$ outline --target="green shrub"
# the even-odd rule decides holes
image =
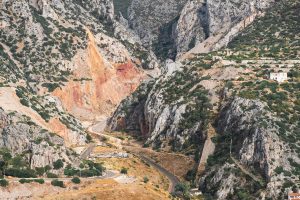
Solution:
[[[92,169],[86,169],[81,171],[81,176],[84,177],[89,177],[98,176],[102,175],[102,172],[98,171],[100,170]]]
[[[46,167],[36,167],[35,170],[37,175],[40,176],[44,175],[44,174],[47,170],[46,171]]]
[[[44,184],[45,183],[44,179],[34,179],[34,181],[40,184]]]
[[[63,181],[58,181],[60,180],[56,179],[52,181],[51,180],[51,185],[64,188],[65,187]]]
[[[81,182],[79,178],[77,177],[75,177],[71,179],[72,182],[76,184],[79,184]]]
[[[57,83],[43,83],[42,86],[48,88],[48,92],[52,92],[57,88],[61,86]]]
[[[143,144],[143,148],[147,148],[151,146],[150,145],[145,143]]]
[[[196,170],[194,169],[192,169],[188,171],[185,177],[185,178],[187,181],[191,181],[195,179],[196,174]]]
[[[287,180],[283,183],[282,187],[285,188],[289,188],[293,186],[294,184],[292,181],[288,180]]]
[[[1,154],[4,161],[9,161],[12,157],[12,155],[8,152],[5,152],[1,153]]]
[[[58,175],[54,174],[55,173],[48,172],[47,174],[47,178],[58,178]]]
[[[35,182],[42,184],[45,182],[44,179],[20,179],[19,181],[21,184]]]
[[[8,181],[4,179],[0,179],[0,186],[3,187],[7,187],[9,183],[8,182]]]
[[[231,89],[234,85],[232,81],[228,81],[227,83],[226,81],[225,87],[228,87],[226,88]]]
[[[190,186],[186,183],[178,183],[175,187],[175,192],[182,195],[186,198],[189,198],[189,194]]]
[[[246,200],[251,199],[251,197],[248,191],[241,189],[238,191],[237,190],[237,195],[240,200]]]
[[[87,134],[86,137],[87,142],[90,143],[92,140],[92,138],[90,134]]]
[[[30,104],[28,100],[22,98],[21,100],[20,98],[20,103],[25,106],[28,107],[30,106]]]
[[[21,184],[33,182],[32,181],[31,179],[22,179],[24,178],[20,179],[19,181]]]
[[[11,159],[10,163],[15,167],[18,168],[26,166],[26,163],[21,156],[20,157],[19,155]]]
[[[123,167],[122,168],[120,171],[122,174],[127,174],[128,173],[128,169]]]
[[[143,182],[146,183],[149,181],[149,178],[145,176],[143,179]]]
[[[279,166],[280,167],[275,167],[277,168],[273,171],[277,174],[279,174],[283,172],[283,170],[284,172],[283,167]]]
[[[13,168],[9,168],[5,171],[5,175],[10,176],[21,178],[36,178],[35,170],[29,169],[25,169]]]
[[[64,175],[69,176],[73,176],[77,174],[78,174],[79,170],[78,170],[74,168],[65,168],[64,171]]]
[[[54,170],[55,169],[59,169],[63,167],[64,165],[63,161],[60,159],[59,159],[53,163]]]

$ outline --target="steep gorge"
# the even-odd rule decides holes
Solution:
[[[210,50],[217,50],[227,45],[232,38],[238,34],[238,32],[230,33],[232,28],[249,16],[255,17],[257,13],[261,13],[273,3],[276,1],[272,0],[261,0],[241,1],[237,2],[232,0],[228,1],[214,0],[200,1],[202,0],[184,1],[175,1],[171,0],[163,1],[144,1],[134,0],[128,2],[127,7],[125,6],[122,13],[127,13],[126,19],[129,27],[135,31],[140,37],[144,45],[149,48],[154,50],[159,58],[163,60],[167,58],[176,59],[180,58],[183,54],[211,38],[215,38],[215,34],[221,36],[210,46]],[[115,5],[121,7],[121,3],[117,0],[115,0]],[[240,29],[243,25],[239,25],[236,29]],[[231,38],[223,40],[225,36]]]
[[[124,16],[115,15],[113,2],[109,0],[42,0],[28,0],[16,1],[6,0],[0,2],[2,18],[0,22],[0,88],[5,93],[0,93],[0,147],[8,151],[15,156],[23,155],[32,168],[50,165],[62,156],[67,164],[77,163],[76,154],[68,148],[90,142],[86,128],[104,117],[110,117],[108,128],[114,131],[123,131],[143,139],[144,145],[157,150],[177,152],[188,156],[198,164],[186,176],[190,183],[199,187],[207,198],[225,199],[256,198],[283,198],[288,191],[299,187],[299,145],[297,141],[299,129],[299,36],[297,14],[299,10],[299,2],[295,0],[282,0],[276,3],[272,0],[230,1],[215,0],[199,1],[142,1],[138,0],[126,1],[122,7]],[[283,71],[289,74],[289,81],[279,84],[268,79],[269,72]],[[7,90],[17,103],[6,101]]]

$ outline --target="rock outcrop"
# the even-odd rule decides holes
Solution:
[[[159,34],[160,29],[178,16],[180,12],[187,0],[159,0],[153,1],[147,0],[143,1],[139,0],[133,0],[130,5],[128,9],[128,20],[130,28],[131,28],[137,32],[143,42],[147,47],[151,47],[152,43],[156,41],[160,33]]]
[[[29,117],[23,116],[16,112],[11,113],[7,114],[0,107],[0,148],[9,150],[13,156],[18,155],[23,155],[26,160],[31,168],[40,167],[44,167],[47,165],[52,166],[53,162],[57,161],[59,159],[64,159],[66,163],[73,163],[76,159],[72,154],[74,152],[66,148],[63,138],[60,137],[41,128],[31,121]]]
[[[200,1],[190,1],[185,4],[183,9],[180,14],[176,27],[174,36],[175,38],[176,47],[177,55],[181,55],[182,53],[186,52],[192,48],[198,43],[204,41],[210,35],[208,25],[209,27],[209,15],[208,10],[205,3]]]
[[[269,111],[266,104],[258,100],[252,100],[240,98],[235,98],[230,100],[222,107],[221,112],[216,122],[217,129],[223,139],[222,143],[227,143],[231,148],[221,149],[221,141],[217,141],[217,154],[221,154],[221,151],[228,151],[222,153],[223,159],[229,156],[225,163],[216,161],[221,167],[216,164],[210,168],[205,176],[201,178],[200,188],[205,192],[212,194],[218,199],[225,199],[230,198],[230,195],[241,188],[251,188],[251,184],[246,180],[247,172],[243,171],[248,168],[249,173],[256,173],[252,176],[260,177],[261,183],[254,180],[249,180],[259,185],[259,187],[266,187],[267,193],[262,192],[255,194],[262,198],[267,197],[272,198],[280,196],[277,186],[284,182],[284,178],[290,181],[296,181],[290,176],[286,177],[275,171],[284,166],[285,170],[289,171],[293,168],[290,163],[289,159],[296,163],[300,161],[296,154],[291,151],[289,145],[281,140],[279,136],[279,127],[273,125],[273,123],[280,120]],[[239,171],[240,175],[243,179],[239,179],[231,172],[235,170]],[[238,164],[229,162],[231,156],[239,162]],[[227,180],[233,183],[228,185]],[[230,141],[224,138],[232,138]],[[215,190],[217,184],[219,189]],[[264,186],[264,181],[266,181],[266,185]],[[225,168],[227,172],[223,172]],[[222,181],[226,178],[226,182]]]
[[[111,119],[110,120],[109,125],[111,130],[126,130],[137,134],[141,134],[147,140],[146,144],[150,145],[155,148],[171,148],[177,151],[181,150],[195,143],[200,144],[204,142],[206,136],[204,131],[207,124],[205,119],[193,123],[193,117],[187,120],[186,116],[193,113],[196,115],[202,113],[206,113],[210,108],[209,102],[205,95],[206,93],[205,89],[201,86],[192,88],[193,84],[199,81],[196,74],[191,74],[183,72],[183,69],[180,69],[181,63],[170,63],[167,66],[168,70],[165,75],[160,77],[155,84],[151,81],[143,84],[130,96],[122,102]],[[185,86],[186,92],[190,89],[195,92],[191,95],[187,95],[183,93],[177,94],[176,89],[178,82],[181,78],[188,81],[184,84]],[[194,95],[203,95],[199,101],[194,101]]]
[[[182,55],[211,37],[215,37],[216,34],[220,34],[221,29],[222,34],[214,43],[210,45],[211,50],[216,50],[227,45],[230,41],[237,33],[229,33],[229,37],[225,35],[231,30],[231,28],[250,17],[255,18],[258,14],[262,12],[275,2],[274,0],[264,0],[238,1],[232,0],[228,1],[214,0],[203,1],[199,0],[185,1],[148,1],[132,0],[128,10],[128,22],[130,26],[140,37],[144,45],[150,49],[153,45],[153,49],[157,52],[159,57],[165,59],[166,57],[173,58],[177,55],[179,59]],[[248,23],[241,23],[237,29],[240,30]],[[229,39],[218,42],[224,36]]]

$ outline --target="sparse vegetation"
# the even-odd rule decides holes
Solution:
[[[149,178],[145,176],[143,179],[143,182],[146,183],[149,181]]]
[[[9,182],[5,179],[0,179],[0,186],[3,187],[7,187],[9,184]]]
[[[58,181],[60,180],[56,179],[52,181],[51,180],[51,185],[64,188],[65,186],[64,187],[64,182],[62,181]]]
[[[129,173],[128,172],[128,169],[123,167],[122,168],[120,171],[120,173],[125,174]]]
[[[44,179],[20,179],[19,181],[21,184],[35,182],[42,184],[44,184],[45,180],[44,182]]]
[[[76,184],[80,184],[81,181],[80,180],[78,177],[75,177],[71,179],[72,182]]]
[[[62,160],[60,159],[56,160],[54,163],[53,161],[53,165],[54,169],[58,169],[63,168],[64,164]]]
[[[47,175],[47,178],[58,178],[58,175],[57,175],[53,173],[49,172],[45,175]]]

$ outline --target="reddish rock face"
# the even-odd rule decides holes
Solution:
[[[58,118],[52,118],[48,123],[49,127],[51,127],[51,131],[52,130],[64,139],[65,143],[67,146],[71,146],[72,144],[76,144],[76,141],[72,140],[72,138],[68,136],[72,135],[70,134],[70,130],[63,124],[62,124]]]
[[[96,120],[98,116],[103,115],[108,116],[123,99],[134,91],[142,80],[144,76],[142,72],[132,63],[130,57],[123,63],[118,63],[118,64],[105,60],[97,48],[94,36],[88,30],[89,39],[89,43],[86,51],[81,54],[74,57],[73,62],[75,66],[73,72],[74,75],[64,87],[55,90],[53,94],[60,99],[65,109],[79,119],[89,121]]]

